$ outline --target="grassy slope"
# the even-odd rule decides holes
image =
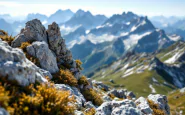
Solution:
[[[155,71],[150,71],[146,70],[145,72],[138,74],[130,74],[132,75],[125,77],[127,78],[121,78],[121,73],[117,73],[103,78],[101,77],[95,77],[96,80],[104,82],[104,83],[109,85],[113,87],[120,88],[125,88],[134,92],[138,96],[146,96],[152,92],[150,88],[149,87],[150,83],[154,87],[157,93],[166,94],[170,91],[171,91],[176,87],[171,87],[163,85],[164,80],[165,81],[163,77],[162,77]],[[158,80],[158,84],[154,83],[152,80],[152,78],[156,78],[154,79]],[[109,80],[112,79],[114,80],[114,83],[110,83]]]
[[[183,115],[185,114],[185,92],[183,93],[182,93],[178,90],[176,90],[176,91],[168,95],[168,102],[170,106],[171,110],[171,114],[174,115],[175,115],[175,111],[179,113],[182,109],[183,113]]]

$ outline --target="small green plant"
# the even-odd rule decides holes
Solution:
[[[11,43],[14,39],[15,38],[10,35],[8,35],[8,33],[2,30],[0,30],[0,34],[1,33],[4,35],[0,35],[0,38],[4,41],[6,41],[10,46],[11,44]]]

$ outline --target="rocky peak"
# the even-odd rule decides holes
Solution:
[[[58,67],[57,64],[61,65],[70,65],[70,68],[73,72],[75,76],[75,77],[79,78],[80,76],[80,70],[76,68],[76,64],[72,57],[72,55],[70,51],[66,48],[65,41],[61,36],[59,25],[54,22],[50,25],[48,26],[48,30],[45,29],[45,28],[40,21],[40,20],[35,19],[26,23],[26,27],[17,35],[15,39],[12,43],[12,47],[20,47],[20,45],[24,42],[30,42],[31,44],[31,46],[27,48],[27,53],[39,59],[42,68],[49,71],[52,73],[58,71]],[[43,43],[40,43],[38,42],[42,42]],[[37,43],[33,43],[36,42],[37,42]]]
[[[34,20],[28,21],[26,24],[25,28],[21,30],[20,34],[17,35],[15,39],[12,43],[11,46],[14,47],[18,47],[20,46],[22,42],[26,42],[41,41],[45,41],[47,44],[47,35],[45,27],[44,27],[40,21],[41,20],[35,19]]]

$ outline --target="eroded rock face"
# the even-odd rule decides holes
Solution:
[[[169,108],[167,97],[165,95],[155,94],[157,95],[150,94],[148,97],[148,99],[154,102],[154,103],[159,105],[159,109],[163,110],[164,112],[165,110],[166,115],[170,115],[170,106]]]
[[[47,74],[51,76],[51,74],[50,74],[44,70],[42,70],[27,59],[22,51],[22,50],[15,48],[10,47],[8,44],[0,39],[0,75],[3,77],[7,76],[9,80],[14,80],[18,81],[19,84],[23,86],[29,85],[31,83],[35,83],[35,81],[43,82],[47,82],[47,80],[45,78],[44,73],[45,75]]]
[[[135,103],[133,101],[126,99],[122,101],[116,101],[104,102],[101,106],[96,109],[96,111],[97,111],[95,115],[141,115],[141,111],[137,109]]]
[[[59,29],[58,23],[57,25],[54,21],[52,24],[48,26],[48,31],[47,29],[48,37],[49,45],[51,50],[56,54],[58,58],[65,62],[72,63],[72,55],[70,51],[66,48],[65,41],[61,36],[60,31],[60,27]]]
[[[41,41],[45,41],[47,44],[47,35],[45,27],[44,27],[40,21],[41,20],[35,19],[30,21],[29,20],[26,24],[26,27],[25,28],[21,30],[20,34],[17,35],[15,39],[12,43],[11,46],[14,47],[18,47],[20,46],[22,42],[26,42]]]
[[[76,100],[76,104],[78,108],[81,108],[82,106],[86,101],[84,97],[79,91],[76,87],[70,87],[69,85],[63,84],[55,84],[55,87],[59,90],[61,90],[70,91],[70,95],[73,96],[74,95]]]
[[[26,48],[28,54],[30,54],[30,55],[35,57],[39,60],[41,68],[42,68],[50,72],[51,73],[57,73],[55,72],[59,71],[57,64],[56,57],[49,48],[48,46],[49,45],[44,42],[33,42],[31,45]]]
[[[20,34],[17,35],[15,39],[12,43],[11,46],[14,47],[18,47],[24,42],[29,42],[33,44],[27,48],[28,53],[35,57],[39,59],[42,69],[48,70],[49,72],[54,73],[58,71],[59,71],[59,69],[58,65],[62,65],[67,68],[74,74],[75,78],[79,79],[82,76],[80,71],[79,68],[76,67],[76,64],[72,57],[72,55],[70,51],[66,48],[65,41],[61,36],[59,25],[54,22],[50,25],[49,25],[47,31],[45,28],[39,20],[35,19],[26,23],[26,27],[25,28],[21,30]]]

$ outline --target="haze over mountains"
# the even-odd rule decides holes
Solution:
[[[25,20],[21,21],[15,21],[10,25],[10,15],[4,16],[3,14],[1,17],[5,18],[0,20],[0,29],[3,29],[14,35],[16,35],[25,24],[28,21],[36,18],[41,20],[42,24],[46,26],[54,21],[59,24],[62,35],[66,42],[67,46],[72,52],[75,59],[81,59],[83,63],[84,71],[85,73],[89,73],[96,69],[102,65],[109,64],[117,60],[128,52],[130,51],[141,52],[145,52],[149,53],[154,52],[160,49],[168,47],[176,41],[183,40],[184,31],[183,20],[181,20],[177,17],[173,17],[167,18],[162,16],[158,16],[150,18],[137,15],[132,12],[124,12],[121,14],[115,14],[109,18],[103,15],[93,15],[88,11],[84,11],[80,9],[75,13],[68,9],[69,10],[59,10],[54,13],[48,17],[46,15],[38,14],[28,14]],[[5,19],[8,21],[6,23]]]

